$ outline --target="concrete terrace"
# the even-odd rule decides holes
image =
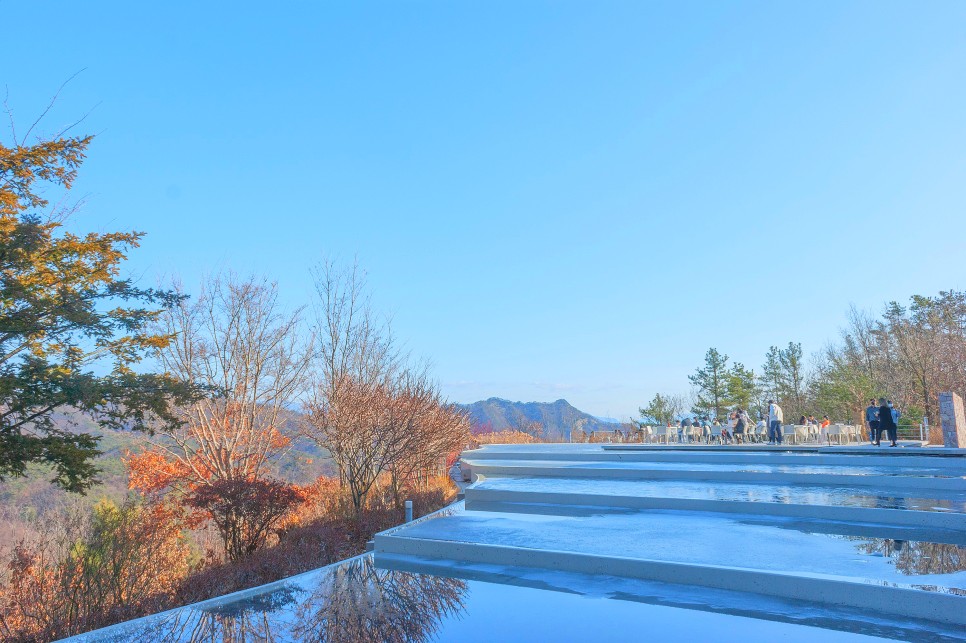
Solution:
[[[662,447],[657,448],[599,445],[509,445],[464,452],[462,471],[472,480],[461,503],[376,535],[374,552],[287,579],[80,635],[78,643],[224,640],[245,641],[545,641],[567,642],[647,640],[845,642],[896,640],[929,643],[958,643],[966,638],[966,452],[949,450],[793,447],[789,449]]]
[[[500,566],[504,575],[516,570],[537,569],[660,583],[670,593],[685,591],[681,587],[746,594],[750,612],[767,597],[830,612],[853,609],[849,618],[860,632],[868,624],[888,617],[966,629],[966,451],[943,449],[791,446],[784,448],[569,444],[560,445],[494,445],[463,453],[462,468],[473,483],[465,491],[465,505],[437,516],[376,535],[376,561],[388,565],[417,560],[434,567]]]

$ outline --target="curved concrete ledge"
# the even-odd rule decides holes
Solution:
[[[777,472],[729,471],[674,469],[638,469],[627,467],[591,467],[565,466],[499,465],[489,464],[484,460],[464,460],[464,465],[469,467],[473,474],[510,476],[658,480],[703,480],[710,481],[817,486],[869,487],[895,489],[929,489],[958,491],[964,489],[964,480],[960,478],[945,478],[925,476],[881,475],[815,474]]]
[[[661,561],[646,560],[509,546],[410,538],[392,535],[378,534],[375,541],[377,561],[380,553],[413,555],[436,559],[446,559],[477,563],[541,568],[590,574],[602,574],[739,591],[806,601],[874,610],[882,613],[966,626],[966,597],[954,594],[903,587],[810,576],[801,576],[731,567],[718,567]]]
[[[568,507],[599,507],[641,510],[673,510],[795,518],[832,521],[854,524],[863,524],[877,529],[874,535],[883,536],[882,529],[895,526],[922,531],[915,539],[966,546],[966,514],[947,512],[933,512],[895,509],[833,506],[784,503],[695,499],[567,493],[531,492],[470,488],[466,490],[466,509],[476,511],[492,511],[526,513],[540,513],[539,506],[552,505],[561,509],[558,513],[566,516]]]

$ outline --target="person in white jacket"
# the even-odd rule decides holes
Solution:
[[[769,444],[782,444],[782,432],[783,412],[780,406],[773,400],[768,400],[769,432]]]

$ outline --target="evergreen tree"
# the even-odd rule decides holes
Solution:
[[[721,420],[724,416],[724,411],[730,404],[728,393],[729,372],[727,367],[728,356],[719,352],[714,348],[710,348],[707,352],[705,358],[705,366],[696,370],[695,374],[687,377],[696,390],[696,398],[692,411],[698,415],[707,416]]]
[[[639,409],[642,424],[646,424],[654,421],[662,425],[675,421],[679,415],[683,412],[685,404],[681,396],[671,394],[665,395],[657,393],[647,406]]]
[[[807,414],[807,384],[801,343],[789,342],[788,347],[779,351],[779,360],[781,367],[784,398],[793,416]]]
[[[762,368],[762,376],[760,382],[760,386],[767,396],[777,401],[782,404],[784,395],[782,369],[780,355],[780,350],[775,346],[771,346],[766,354],[765,362]]]
[[[756,407],[760,412],[761,397],[757,379],[753,370],[745,368],[743,364],[735,362],[728,372],[727,377],[727,397],[731,403],[746,410]]]
[[[790,418],[807,413],[809,387],[806,376],[802,348],[800,343],[789,342],[787,348],[781,349],[775,346],[770,347],[767,353],[760,384],[766,394],[777,401],[784,409],[786,416]]]
[[[188,388],[163,375],[136,373],[135,365],[170,340],[149,330],[160,310],[178,300],[171,292],[140,289],[119,274],[128,249],[137,247],[142,233],[126,232],[76,234],[62,230],[67,211],[47,211],[46,188],[69,190],[92,137],[62,138],[29,145],[15,141],[11,148],[0,143],[0,477],[24,475],[27,463],[44,463],[54,468],[54,482],[70,491],[82,491],[94,482],[97,471],[93,464],[98,437],[59,428],[52,419],[55,410],[73,409],[87,414],[106,427],[144,429],[151,418],[176,422],[168,407],[172,397],[188,399]]]

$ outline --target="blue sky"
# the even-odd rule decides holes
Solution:
[[[71,224],[80,229],[141,229],[149,235],[129,265],[148,284],[178,274],[189,287],[219,268],[270,274],[291,306],[309,302],[310,268],[326,255],[358,260],[368,270],[377,302],[413,353],[430,358],[446,393],[457,402],[488,397],[548,401],[562,397],[594,414],[626,417],[656,392],[681,392],[710,345],[756,368],[769,345],[798,341],[811,353],[836,336],[850,305],[876,311],[888,300],[966,287],[963,234],[966,179],[966,3],[960,2],[513,2],[260,3],[0,2],[5,25],[0,75],[20,126],[36,117],[59,84],[81,68],[44,125],[49,132],[94,108],[79,130],[98,134],[76,187],[86,204]]]

